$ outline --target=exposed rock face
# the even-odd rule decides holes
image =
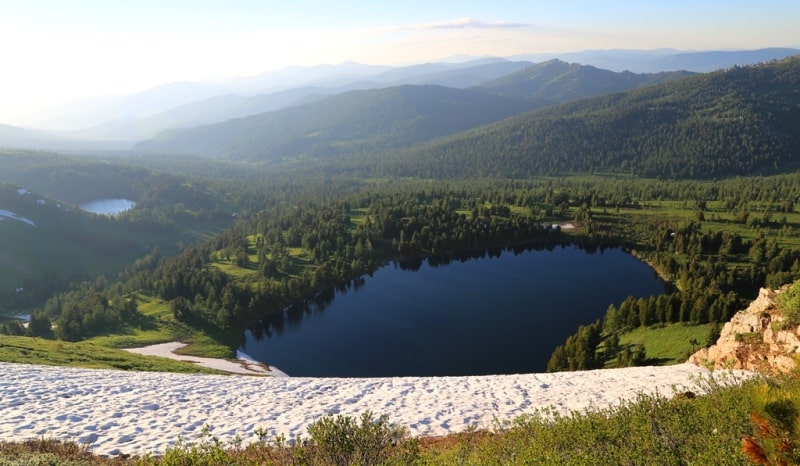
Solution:
[[[799,326],[781,331],[781,323],[784,319],[776,305],[775,296],[781,292],[762,288],[758,296],[747,308],[734,315],[730,322],[725,324],[716,343],[709,348],[701,349],[689,358],[689,362],[697,365],[750,370],[766,373],[788,372],[796,366],[795,358],[800,352],[800,339],[798,335]]]

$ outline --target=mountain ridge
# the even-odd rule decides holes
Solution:
[[[512,76],[526,76],[525,70],[546,73],[546,79],[533,82],[533,86],[543,87],[531,97],[513,90],[519,79],[493,81],[491,87],[460,90],[438,86],[403,86],[365,91],[355,91],[326,98],[312,104],[193,129],[169,130],[136,145],[134,149],[152,152],[171,152],[275,162],[280,159],[334,155],[350,155],[367,151],[379,151],[406,147],[494,122],[552,103],[606,92],[610,89],[624,89],[640,85],[650,79],[674,79],[681,74],[667,74],[658,77],[601,71],[594,68],[557,62],[528,66]],[[607,87],[594,85],[597,73],[602,73]],[[338,128],[336,138],[318,136],[330,132],[333,127]],[[349,120],[350,128],[343,127]],[[570,78],[558,80],[566,75]]]
[[[555,59],[533,65],[518,71],[474,87],[472,88],[540,101],[546,104],[556,104],[607,93],[620,92],[633,88],[645,86],[673,79],[690,76],[696,74],[686,71],[664,72],[652,74],[645,73],[617,72],[602,69],[589,65],[582,65],[575,63],[568,63],[558,59]]]
[[[265,72],[254,76],[227,78],[204,82],[170,82],[132,94],[82,97],[40,110],[14,125],[40,129],[78,131],[122,118],[137,118],[167,111],[175,107],[211,97],[227,94],[250,95],[276,92],[303,86],[343,87],[378,76],[378,82],[384,85],[417,84],[449,84],[431,79],[425,80],[390,78],[417,68],[424,68],[424,64],[396,67],[345,62],[337,65],[325,64],[308,67],[292,66]],[[435,72],[447,73],[467,67],[478,67],[520,61],[525,61],[538,63],[556,58],[562,60],[619,72],[627,70],[639,73],[652,73],[682,69],[698,72],[706,72],[735,65],[744,65],[772,60],[799,53],[800,49],[774,47],[744,51],[723,51],[689,52],[673,50],[589,50],[578,52],[539,54],[524,54],[506,57],[481,57],[453,63],[446,60],[432,63],[439,68]],[[147,95],[161,95],[159,99],[150,99]],[[184,95],[181,99],[174,99],[179,95]],[[141,108],[143,100],[147,103]]]

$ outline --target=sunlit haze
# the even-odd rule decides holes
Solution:
[[[172,81],[203,81],[226,77],[249,76],[291,65],[334,64],[349,61],[372,64],[401,65],[459,56],[509,56],[528,53],[565,52],[592,49],[633,49],[726,50],[800,46],[800,3],[792,1],[697,1],[675,0],[668,2],[616,1],[424,1],[413,0],[396,4],[361,1],[348,2],[231,0],[224,2],[205,0],[147,0],[132,2],[89,0],[0,0],[0,103],[0,123],[25,124],[27,115],[42,107],[80,96],[133,93]]]

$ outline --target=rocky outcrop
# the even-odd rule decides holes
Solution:
[[[800,353],[800,338],[798,334],[799,327],[784,329],[782,323],[784,319],[776,305],[775,296],[781,292],[762,288],[757,298],[744,310],[740,311],[724,326],[716,343],[710,347],[699,350],[688,359],[690,363],[708,367],[742,369],[768,373],[788,372],[796,366],[796,356]]]

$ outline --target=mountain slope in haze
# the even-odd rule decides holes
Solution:
[[[41,131],[18,127],[4,124],[0,124],[0,146],[23,146],[28,144],[33,141],[53,139],[53,136],[45,132]]]
[[[10,148],[41,149],[62,151],[83,150],[128,150],[132,144],[128,142],[114,141],[82,141],[72,138],[68,135],[60,133],[54,133],[0,124],[0,147]]]
[[[138,141],[151,138],[161,131],[170,128],[181,128],[218,123],[228,120],[277,110],[293,105],[310,102],[348,91],[374,89],[406,84],[434,84],[448,87],[465,88],[496,78],[529,66],[530,62],[513,62],[498,59],[487,63],[483,60],[456,65],[423,67],[403,67],[374,80],[364,79],[353,80],[360,74],[329,76],[330,81],[325,81],[321,69],[316,73],[320,78],[318,85],[310,85],[254,95],[229,94],[219,95],[186,104],[155,114],[142,117],[127,117],[110,121],[82,130],[68,133],[70,138],[93,140],[123,140]],[[362,73],[374,68],[364,67]],[[375,67],[378,71],[384,68]],[[441,71],[442,66],[447,69]]]
[[[491,57],[456,63],[428,63],[397,68],[389,70],[369,78],[370,82],[392,86],[411,84],[421,85],[430,84],[448,87],[465,88],[477,85],[484,82],[504,76],[531,65],[531,62],[523,61],[510,61],[502,58]]]
[[[107,139],[138,141],[151,138],[165,129],[197,126],[221,122],[231,119],[278,110],[303,101],[323,98],[336,91],[324,88],[304,87],[284,91],[247,97],[233,94],[221,95],[179,106],[161,113],[141,118],[129,118],[114,120],[83,130],[69,133],[76,138],[109,140]]]
[[[25,122],[26,126],[62,132],[81,131],[80,136],[95,139],[121,139],[118,133],[110,134],[107,126],[104,133],[92,134],[88,129],[113,122],[129,121],[138,124],[137,119],[155,115],[188,104],[210,98],[230,94],[248,96],[257,93],[275,92],[306,85],[318,81],[345,79],[349,82],[362,79],[386,71],[391,67],[346,62],[339,65],[321,65],[310,67],[289,67],[250,77],[231,78],[208,83],[192,82],[174,82],[161,85],[147,90],[126,95],[110,95],[83,97],[42,109],[29,116]]]
[[[81,98],[39,111],[31,117],[33,121],[30,126],[55,131],[75,131],[113,120],[125,118],[135,118],[161,112],[177,106],[224,93],[220,88],[210,85],[191,82],[175,82],[156,87],[142,92],[124,96],[111,95]]]
[[[136,145],[138,151],[188,153],[273,162],[300,157],[317,157],[403,147],[490,123],[532,109],[531,104],[525,101],[473,91],[434,86],[400,86],[391,88],[344,93],[316,102],[218,124],[194,128],[169,130],[159,134],[156,138]]]
[[[677,72],[650,74],[637,74],[629,72],[615,72],[575,63],[571,64],[557,59],[534,65],[500,78],[479,85],[474,88],[504,95],[527,98],[545,105],[565,102],[608,93],[624,91],[692,75],[690,72]]]
[[[251,95],[276,92],[299,87],[329,87],[339,85],[332,83],[343,82],[351,82],[366,79],[391,69],[393,67],[381,65],[370,65],[348,61],[338,64],[324,64],[306,67],[300,66],[291,66],[258,74],[257,76],[231,78],[219,80],[214,83],[228,92],[243,95]]]
[[[504,76],[529,66],[533,63],[522,61],[506,61],[502,61],[480,64],[464,68],[460,68],[455,70],[447,70],[429,74],[414,79],[410,79],[407,84],[429,84],[464,89]]]
[[[390,162],[385,156],[373,163],[373,169],[363,173],[442,178],[454,177],[493,176],[521,178],[539,175],[600,170],[622,171],[647,176],[675,178],[707,178],[732,175],[748,175],[794,169],[800,161],[800,56],[762,65],[743,67],[675,80],[645,88],[572,102],[527,113],[487,127],[477,129],[392,156]]]

